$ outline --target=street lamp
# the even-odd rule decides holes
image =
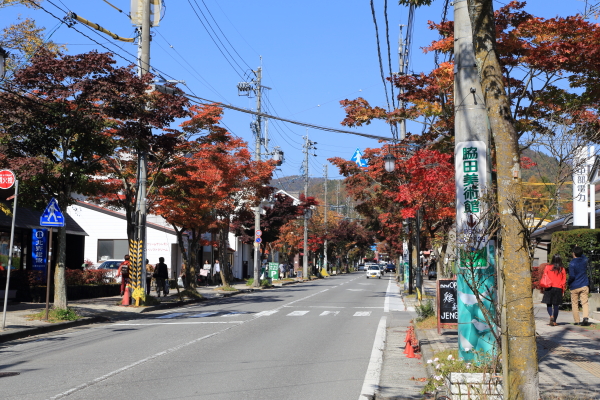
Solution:
[[[396,158],[390,153],[389,153],[383,158],[384,162],[385,170],[389,173],[393,172],[395,169],[395,164]]]

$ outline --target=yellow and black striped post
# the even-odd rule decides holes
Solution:
[[[143,248],[141,240],[130,240],[129,252],[130,258],[130,283],[133,290],[138,289],[142,287],[142,281],[141,277],[142,273],[142,250]]]

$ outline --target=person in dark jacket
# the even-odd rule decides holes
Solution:
[[[588,320],[589,312],[588,300],[589,290],[589,282],[587,272],[588,260],[583,254],[583,249],[576,245],[572,250],[574,258],[569,262],[569,276],[568,283],[571,294],[572,311],[575,325],[579,325],[579,302],[581,302],[583,313],[583,322],[581,322],[581,326],[588,326],[589,324]]]
[[[168,289],[166,286],[166,279],[168,279],[168,270],[167,266],[164,262],[164,258],[159,256],[159,263],[155,267],[154,276],[156,280],[156,286],[157,296],[160,297],[161,295],[160,293],[162,289],[163,296],[165,296],[168,294]]]

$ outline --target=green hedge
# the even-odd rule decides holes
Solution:
[[[551,246],[551,250],[548,259],[549,263],[555,254],[559,254],[562,258],[564,263],[567,264],[572,258],[572,247],[577,245],[583,249],[585,255],[589,255],[591,251],[598,252],[600,249],[600,229],[577,229],[573,230],[552,233]]]

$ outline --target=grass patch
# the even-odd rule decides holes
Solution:
[[[263,279],[262,281],[261,279],[260,286],[263,287],[270,287],[272,286],[269,281],[268,279]],[[249,286],[253,286],[254,280],[253,278],[249,278],[246,282],[246,285]]]
[[[52,323],[68,321],[73,321],[77,320],[81,318],[74,309],[70,308],[65,309],[55,308],[50,308],[48,316],[48,322]],[[26,316],[29,320],[45,320],[46,313],[45,309],[37,313],[28,315]]]
[[[233,292],[234,291],[238,291],[235,287],[231,286],[224,286],[220,287],[214,288],[214,290],[223,291],[229,291]]]
[[[192,299],[201,299],[204,297],[196,291],[192,289],[186,289],[180,292],[180,297],[186,297]]]
[[[434,314],[433,316],[429,316],[419,321],[418,319],[415,323],[415,327],[419,329],[432,329],[437,328],[437,318]]]

